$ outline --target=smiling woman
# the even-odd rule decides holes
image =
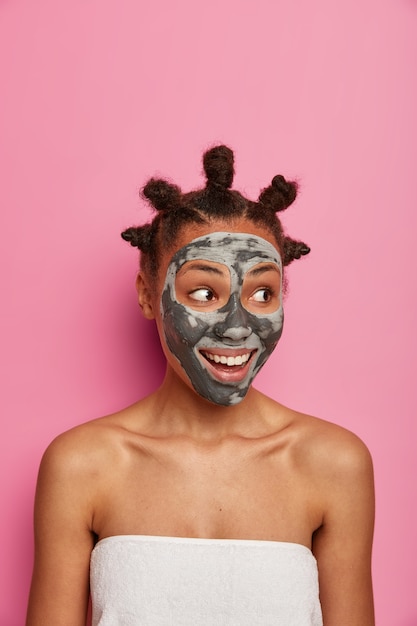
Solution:
[[[233,152],[221,145],[205,153],[206,188],[186,194],[165,181],[151,180],[143,190],[158,212],[151,224],[127,229],[122,237],[141,250],[141,267],[137,280],[138,301],[145,317],[155,321],[167,362],[165,380],[154,393],[116,414],[87,423],[59,436],[47,450],[41,463],[36,502],[36,554],[27,625],[84,626],[91,587],[94,626],[139,625],[245,626],[281,624],[288,626],[374,626],[370,565],[374,508],[372,465],[367,449],[357,437],[336,425],[296,412],[259,393],[251,383],[276,346],[283,329],[283,267],[310,251],[307,246],[286,236],[276,215],[296,199],[296,186],[278,175],[254,203],[230,188],[233,180]]]

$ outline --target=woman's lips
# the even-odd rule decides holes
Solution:
[[[232,383],[241,382],[247,375],[250,368],[250,364],[254,355],[257,350],[240,349],[222,350],[211,350],[200,349],[199,352],[202,357],[203,364],[211,375],[220,382],[227,383]]]

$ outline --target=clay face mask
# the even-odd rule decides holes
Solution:
[[[175,253],[168,268],[161,299],[161,311],[166,342],[171,353],[178,359],[197,393],[213,403],[226,406],[236,404],[244,398],[254,378],[274,349],[282,333],[283,319],[281,280],[282,265],[279,253],[268,241],[252,234],[217,232],[193,240]]]

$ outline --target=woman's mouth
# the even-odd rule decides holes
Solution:
[[[203,357],[203,361],[206,366],[208,372],[217,380],[224,383],[232,383],[241,382],[246,376],[249,370],[252,359],[257,350],[242,350],[237,350],[225,351],[199,350],[199,354]]]
[[[227,367],[240,366],[248,361],[251,355],[251,352],[247,352],[241,355],[233,356],[227,356],[223,354],[222,355],[201,351],[202,355],[208,360],[213,361],[217,364],[227,365]]]

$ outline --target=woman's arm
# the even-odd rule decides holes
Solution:
[[[38,480],[35,507],[35,561],[26,626],[85,626],[89,594],[89,561],[93,543],[93,536],[91,532],[92,486],[88,468],[88,461],[77,446],[77,436],[70,432],[53,441],[42,459]]]
[[[318,562],[320,589],[324,626],[375,626],[371,572],[371,555],[374,520],[374,491],[372,462],[368,450],[361,441],[349,433],[347,437],[336,443],[330,456],[324,463],[326,467],[326,475],[322,474],[322,492],[325,498],[325,512],[323,524],[313,537],[313,551]]]

